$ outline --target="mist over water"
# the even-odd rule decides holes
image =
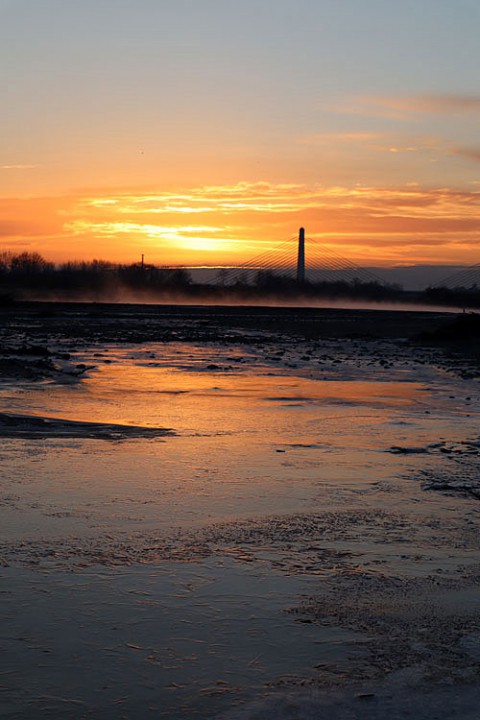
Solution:
[[[388,284],[372,275],[335,275],[327,280],[298,279],[294,273],[276,272],[259,267],[247,277],[238,272],[211,280],[209,284],[197,282],[185,267],[160,267],[141,263],[126,265],[97,260],[89,262],[70,262],[57,266],[47,261],[40,254],[25,252],[18,255],[5,251],[0,257],[1,303],[7,305],[16,299],[67,302],[132,303],[194,305],[232,305],[286,307],[384,309],[442,310],[448,307],[453,311],[480,303],[474,286],[454,289],[433,287],[418,292],[404,291],[401,286]]]
[[[469,311],[477,312],[477,309],[415,302],[374,301],[370,300],[335,297],[315,298],[300,293],[296,296],[269,295],[252,293],[247,297],[231,291],[223,293],[196,292],[195,295],[175,291],[158,294],[149,292],[133,291],[127,287],[116,287],[110,291],[98,293],[77,293],[73,295],[60,292],[43,293],[28,292],[21,294],[24,301],[63,303],[102,303],[144,305],[168,305],[191,306],[195,305],[237,307],[251,307],[335,309],[372,310],[455,313]]]

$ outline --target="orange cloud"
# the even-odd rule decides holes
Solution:
[[[452,149],[452,153],[466,158],[475,162],[480,162],[480,148],[457,147]]]
[[[135,262],[143,252],[148,261],[161,264],[241,264],[295,237],[299,226],[304,225],[311,241],[321,243],[358,262],[398,263],[403,262],[478,262],[478,241],[480,234],[480,189],[464,190],[452,188],[426,188],[414,183],[387,187],[356,185],[352,187],[241,182],[231,186],[206,186],[167,192],[141,192],[92,193],[87,196],[0,200],[2,248],[11,249],[26,243],[52,260],[102,258],[122,262]]]
[[[33,169],[38,167],[38,165],[32,164],[6,164],[0,166],[0,170],[20,170]]]
[[[351,132],[347,133],[315,133],[297,138],[296,143],[300,145],[320,148],[323,153],[334,152],[341,156],[354,153],[357,158],[371,153],[412,154],[423,154],[424,159],[435,160],[442,156],[460,155],[452,145],[441,138],[426,134],[407,135],[398,133],[380,132]],[[464,153],[466,157],[470,157],[468,153]]]
[[[385,139],[385,133],[364,132],[334,133],[325,132],[323,133],[315,133],[302,136],[297,140],[297,144],[304,145],[322,145],[333,142],[346,143],[370,143]]]
[[[398,96],[380,96],[365,95],[342,99],[328,107],[336,112],[404,120],[410,120],[415,115],[420,113],[441,114],[463,114],[480,112],[480,96],[472,95],[434,94],[430,95]]]

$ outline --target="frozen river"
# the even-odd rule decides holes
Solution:
[[[373,352],[360,342],[332,341],[323,343],[150,343],[93,345],[76,350],[74,361],[89,368],[80,381],[3,382],[0,395],[4,418],[1,445],[2,655],[0,709],[5,718],[212,718],[217,716],[306,718],[332,701],[338,717],[364,717],[363,688],[369,683],[410,682],[421,693],[437,688],[439,667],[450,682],[467,683],[474,678],[479,653],[477,579],[479,574],[478,429],[480,398],[475,380],[463,379],[397,345],[394,350],[379,342]],[[467,717],[464,706],[451,695],[451,717]],[[427,489],[441,479],[443,492]]]

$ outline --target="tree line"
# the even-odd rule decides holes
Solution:
[[[218,281],[211,284],[195,283],[190,273],[185,268],[170,268],[141,263],[119,264],[101,260],[73,261],[57,264],[48,261],[36,252],[15,253],[3,250],[0,254],[0,300],[4,302],[26,299],[46,299],[108,301],[135,299],[149,301],[182,298],[194,303],[206,298],[217,303],[274,297],[277,301],[297,297],[316,298],[339,298],[364,299],[376,302],[416,302],[474,308],[480,307],[480,289],[475,285],[469,288],[430,288],[414,293],[404,291],[401,286],[372,281],[363,281],[357,278],[347,281],[340,280],[299,283],[290,276],[263,270],[241,275],[229,282],[224,270],[219,272]]]
[[[179,290],[188,286],[191,282],[190,274],[185,269],[179,268],[172,269],[143,264],[117,264],[103,260],[83,261],[70,261],[56,265],[46,260],[37,252],[23,252],[19,254],[3,251],[0,255],[0,284],[3,295],[9,295],[14,298],[39,298],[60,297],[67,299],[107,297],[126,291],[145,293],[156,293],[174,289]]]

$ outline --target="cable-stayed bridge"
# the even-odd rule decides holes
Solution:
[[[480,263],[477,263],[447,276],[431,286],[436,289],[445,288],[452,290],[459,290],[480,291]]]
[[[248,286],[266,284],[274,285],[276,281],[286,281],[291,286],[296,285],[345,283],[351,285],[357,284],[383,286],[385,290],[394,288],[386,279],[340,255],[316,238],[307,238],[304,229],[300,228],[299,234],[292,236],[271,249],[255,256],[238,266],[219,268],[214,276],[210,275],[209,283],[227,287],[238,286]],[[442,289],[457,290],[465,290],[469,292],[480,292],[480,263],[459,270],[427,286],[425,282],[424,290],[438,290]],[[179,266],[161,266],[166,270],[178,270]]]
[[[233,268],[225,269],[219,272],[217,282],[227,286],[239,284],[254,284],[260,275],[286,278],[300,285],[307,283],[334,283],[338,282],[347,283],[375,283],[384,286],[385,282],[370,271],[337,254],[316,239],[306,238],[304,229],[301,228],[298,236],[293,236],[267,252],[257,255],[241,265]]]

